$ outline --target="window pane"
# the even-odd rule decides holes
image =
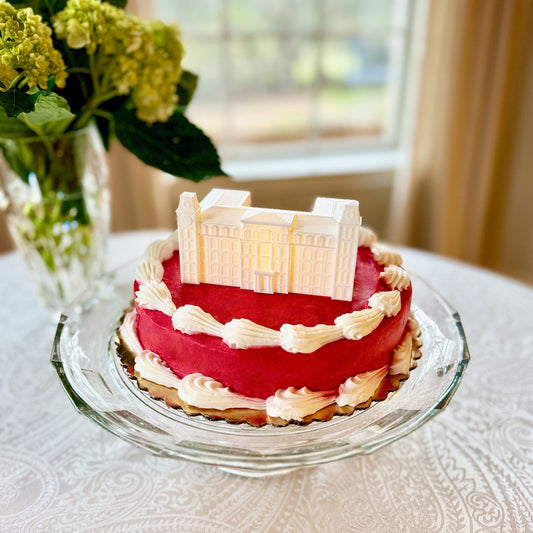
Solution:
[[[256,96],[243,99],[233,104],[233,140],[237,143],[267,143],[301,139],[306,137],[310,126],[310,97],[302,93],[286,93],[275,98]]]
[[[194,33],[208,35],[220,34],[222,30],[222,16],[223,1],[217,0],[196,0],[188,2],[181,2],[174,0],[154,0],[154,17],[162,20],[167,23],[174,22],[178,23],[184,33],[192,30]]]
[[[314,31],[317,25],[318,12],[316,8],[316,0],[226,0],[229,31],[236,34],[243,33],[275,34],[287,32]]]
[[[383,123],[386,108],[385,104],[386,92],[382,86],[354,88],[326,87],[320,90],[318,102],[320,132],[320,136],[325,138],[355,136],[367,137],[372,136],[380,136],[383,132]]]
[[[278,91],[286,85],[284,69],[284,63],[279,59],[283,55],[284,43],[276,38],[250,38],[235,39],[231,41],[228,49],[231,59],[231,80],[233,93],[237,98],[252,94],[265,94]]]
[[[320,132],[321,137],[350,136],[378,136],[383,133],[385,121],[387,120],[386,107],[387,94],[386,89],[388,64],[387,49],[383,40],[373,40],[358,38],[328,40],[322,45],[321,67],[323,82],[319,90],[318,105]]]
[[[200,76],[201,81],[198,86],[195,97],[192,102],[187,113],[190,118],[215,139],[220,139],[226,137],[227,121],[227,111],[226,106],[227,96],[225,92],[226,76],[224,70],[223,53],[218,42],[211,40],[206,40],[199,42],[195,42],[194,46],[187,46],[187,63],[200,68],[190,68]]]
[[[311,94],[307,87],[308,83],[307,79],[299,80],[294,66],[302,55],[314,53],[307,45],[304,52],[298,42],[290,39],[263,38],[253,39],[234,39],[229,48],[232,59],[231,81],[233,98],[231,104],[233,111],[234,127],[233,131],[234,141],[238,143],[264,143],[305,138],[309,129],[310,111],[312,104]]]
[[[295,141],[294,148],[283,147],[296,155],[313,150],[327,151],[328,142],[341,138],[355,148],[372,140],[378,144],[394,140],[401,107],[406,53],[410,21],[409,14],[410,0],[239,0],[196,0],[192,2],[178,2],[174,0],[154,0],[157,17],[180,24],[187,53],[183,65],[200,76],[199,88],[189,111],[191,118],[210,135],[225,155],[240,152],[246,147],[277,150],[280,142]]]
[[[324,10],[325,30],[332,33],[336,32],[344,35],[361,33],[370,34],[377,32],[382,33],[390,28],[393,12],[394,4],[394,0],[327,0],[327,2],[323,2]]]

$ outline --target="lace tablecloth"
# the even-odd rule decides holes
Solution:
[[[113,436],[74,410],[48,358],[55,328],[40,307],[18,254],[0,255],[0,326],[2,334],[0,398],[0,531],[13,532],[63,531],[230,532],[340,532],[457,532],[474,531],[533,532],[533,288],[474,267],[413,250],[402,250],[406,267],[425,278],[461,313],[472,358],[462,383],[447,410],[410,435],[373,454],[291,472],[282,476],[258,479],[238,477],[213,467],[154,456]],[[110,268],[140,255],[155,233],[113,235],[110,248]]]

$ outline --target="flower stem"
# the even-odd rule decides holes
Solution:
[[[74,68],[69,68],[68,71],[69,74],[80,74],[78,73],[86,74],[90,74],[90,70],[88,68],[82,67],[72,67]]]
[[[89,62],[89,70],[91,75],[91,79],[93,84],[93,89],[95,93],[99,93],[99,83],[97,71],[97,67],[95,59],[94,54],[88,54]]]
[[[21,88],[25,85],[27,81],[26,76],[24,72],[21,72],[14,78],[10,84],[10,88],[17,87]]]
[[[104,118],[108,120],[111,120],[113,116],[112,113],[100,109],[96,109],[93,113],[94,116],[98,116]]]
[[[87,125],[91,118],[93,116],[97,114],[98,107],[104,102],[118,95],[118,91],[114,89],[102,94],[98,95],[96,92],[90,99],[82,112],[78,117],[75,122],[75,127],[76,129]]]

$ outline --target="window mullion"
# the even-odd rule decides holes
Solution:
[[[222,67],[222,76],[223,86],[221,89],[223,92],[223,118],[224,122],[222,130],[225,134],[225,142],[231,146],[235,143],[235,127],[233,107],[234,105],[234,75],[233,77],[234,66],[231,52],[233,37],[231,29],[230,10],[230,3],[233,0],[222,0],[220,14],[221,18],[220,31],[220,60]]]
[[[324,76],[323,69],[324,49],[325,27],[325,19],[327,12],[324,8],[324,3],[320,0],[314,0],[316,9],[318,14],[316,18],[316,25],[314,33],[314,42],[316,43],[315,74],[314,82],[311,87],[309,129],[307,138],[310,143],[310,150],[314,151],[313,145],[318,145],[318,140],[320,136],[320,111],[319,107],[320,97],[320,92],[323,84]]]

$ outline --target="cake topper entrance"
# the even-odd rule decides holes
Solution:
[[[317,198],[312,212],[291,211],[252,207],[250,191],[214,189],[199,203],[195,193],[182,192],[177,212],[181,275],[183,283],[207,283],[233,286],[265,293],[298,293],[330,297],[339,300],[351,300],[356,265],[360,222],[359,205],[355,200]]]

